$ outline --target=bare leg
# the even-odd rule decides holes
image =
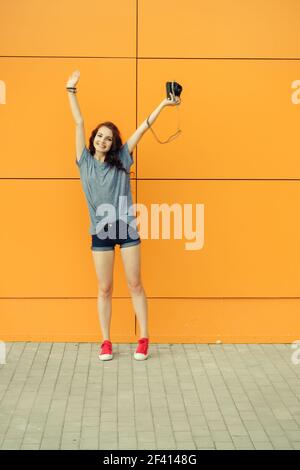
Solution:
[[[133,305],[139,324],[141,337],[148,337],[148,305],[147,300],[141,279],[141,244],[126,247],[124,246],[120,249],[126,275],[128,286],[131,296]]]
[[[132,301],[134,308],[139,324],[141,337],[148,337],[148,309],[147,300],[143,286],[131,289],[131,295]]]
[[[103,340],[110,340],[110,331],[112,307],[113,278],[114,256],[114,250],[100,251],[92,251],[98,282],[98,297],[97,302],[99,321],[101,327]]]

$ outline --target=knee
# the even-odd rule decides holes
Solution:
[[[143,287],[142,283],[140,279],[135,279],[137,280],[132,280],[129,282],[128,283],[128,287],[131,292],[132,293],[137,294],[141,294],[143,291]]]
[[[113,288],[113,284],[108,283],[106,284],[100,284],[99,287],[99,296],[105,298],[110,297],[112,296]]]

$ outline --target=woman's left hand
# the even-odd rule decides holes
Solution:
[[[170,92],[171,98],[165,98],[163,101],[164,106],[170,106],[179,105],[181,101],[179,96],[175,96],[172,92],[171,94]]]

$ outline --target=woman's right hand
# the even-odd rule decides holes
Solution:
[[[78,82],[80,77],[80,73],[79,70],[77,70],[72,73],[67,82],[67,87],[75,87]]]

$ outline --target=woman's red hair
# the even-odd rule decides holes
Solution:
[[[115,166],[116,168],[126,172],[129,176],[131,172],[127,172],[127,171],[123,166],[118,154],[122,146],[122,141],[119,129],[115,125],[115,124],[109,121],[105,121],[100,124],[93,130],[89,139],[89,150],[92,156],[96,151],[93,143],[96,135],[98,131],[101,126],[105,126],[111,130],[113,135],[112,140],[112,144],[110,150],[106,153],[105,160],[110,166]]]

